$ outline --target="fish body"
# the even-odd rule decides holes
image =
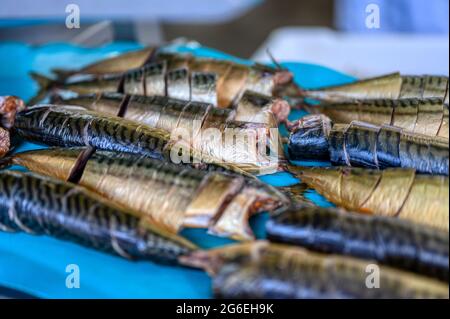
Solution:
[[[449,276],[449,236],[448,232],[423,225],[417,225],[408,221],[380,216],[370,216],[358,214],[341,209],[302,205],[297,207],[287,209],[272,216],[266,225],[266,231],[269,241],[297,245],[319,252],[353,256],[359,258],[373,260],[383,264],[443,280],[448,282]]]
[[[11,171],[2,171],[0,175],[0,229],[4,231],[18,232],[22,231],[28,233],[38,235],[49,235],[59,239],[71,241],[82,245],[131,259],[150,260],[163,263],[176,264],[179,256],[189,253],[196,248],[193,244],[182,238],[166,232],[142,222],[141,217],[133,212],[113,206],[97,195],[79,186],[34,174]]]
[[[351,211],[359,212],[367,214],[393,217],[410,220],[415,223],[431,226],[448,231],[449,221],[449,181],[448,176],[419,174],[413,169],[406,169],[390,168],[383,170],[376,170],[348,167],[306,167],[290,166],[289,170],[304,182],[335,204]]]
[[[182,227],[194,227],[209,228],[211,233],[240,240],[249,240],[254,238],[248,223],[249,216],[264,211],[271,211],[289,204],[288,198],[274,188],[255,179],[247,179],[237,174],[217,171],[195,169],[187,166],[176,165],[163,161],[137,156],[132,154],[98,151],[88,160],[78,184],[122,206],[148,217],[148,221],[172,233],[178,233]],[[34,172],[63,180],[67,180],[74,167],[82,148],[52,148],[15,154],[10,158],[10,164],[21,165]]]
[[[265,124],[238,122],[234,121],[218,124],[205,118],[201,137],[192,137],[189,130],[182,128],[174,132],[167,131],[176,120],[168,114],[162,125],[166,125],[165,129],[151,127],[145,123],[133,121],[97,112],[89,111],[81,107],[41,105],[29,109],[19,113],[16,117],[15,131],[21,137],[53,146],[73,147],[78,146],[91,146],[98,149],[138,154],[154,158],[169,158],[177,163],[194,161],[217,164],[244,173],[264,174],[277,171],[279,167],[278,158],[261,152],[266,150],[266,145],[278,147],[277,134],[268,135],[269,130]],[[171,106],[173,108],[182,108],[186,105],[180,102]],[[244,139],[249,135],[254,139]]]
[[[449,87],[448,77],[444,76],[422,75],[424,76],[404,76],[399,73],[393,73],[385,75],[361,80],[347,84],[325,87],[317,89],[305,90],[300,91],[302,96],[323,101],[336,102],[366,99],[389,99],[412,98],[424,98],[433,97],[445,99],[448,94],[448,85]]]
[[[144,122],[154,127],[158,127],[159,122],[163,122],[166,117],[170,116],[174,122],[169,129],[173,129],[177,122],[183,122],[196,120],[201,121],[210,113],[214,113],[213,116],[221,116],[220,121],[225,122],[232,120],[243,122],[262,123],[276,127],[277,123],[274,117],[274,111],[278,111],[279,115],[284,117],[283,111],[283,107],[289,108],[288,105],[280,100],[275,101],[267,97],[253,92],[247,91],[239,102],[235,109],[217,109],[211,103],[176,99],[162,96],[145,96],[133,95],[129,96],[119,93],[113,93],[109,92],[97,94],[80,95],[72,97],[53,96],[52,104],[63,105],[79,105],[91,110],[112,115],[117,115],[121,107],[125,108],[124,117],[132,120]]]
[[[387,266],[378,265],[373,261],[366,261],[350,257],[334,255],[327,255],[311,252],[302,248],[262,242],[255,242],[250,244],[236,245],[231,245],[205,252],[201,251],[195,252],[188,256],[179,257],[183,264],[206,269],[214,276],[213,283],[213,290],[216,297],[223,298],[339,298],[448,298],[448,285],[433,279],[394,269]],[[379,285],[377,289],[369,288],[367,282],[367,269],[379,269]]]
[[[225,60],[197,57],[187,54],[160,53],[155,57],[156,61],[167,63],[167,71],[184,70],[191,72],[206,72],[216,74],[217,78],[217,103],[219,107],[229,107],[234,101],[238,101],[244,92],[248,90],[268,96],[280,96],[284,92],[295,87],[292,75],[289,71],[277,69],[258,64],[254,64],[249,66]]]
[[[299,120],[291,129],[291,134],[289,138],[288,151],[292,159],[301,159],[310,158],[329,159],[333,165],[338,165],[356,166],[380,169],[391,167],[413,168],[422,173],[449,175],[449,142],[447,138],[416,133],[404,130],[394,126],[386,125],[379,126],[364,122],[353,121],[349,124],[333,124],[327,117],[320,115],[310,115]]]
[[[324,103],[306,108],[313,113],[320,113],[325,115],[331,119],[334,123],[350,123],[354,121],[368,122],[377,125],[389,125],[399,127],[412,132],[426,135],[443,137],[448,139],[449,135],[449,104],[445,103],[443,98],[406,98],[402,99],[387,99],[365,100],[356,100],[344,102]]]

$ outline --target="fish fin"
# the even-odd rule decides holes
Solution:
[[[63,81],[69,77],[75,74],[78,71],[64,69],[56,68],[55,68],[50,71],[54,74],[55,74],[58,81]]]
[[[57,81],[43,75],[39,74],[35,72],[30,72],[30,75],[32,79],[38,83],[39,89],[37,94],[32,98],[28,101],[28,105],[33,105],[37,103],[46,97],[49,89],[53,88],[57,82]]]

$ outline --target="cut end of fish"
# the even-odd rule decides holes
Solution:
[[[291,110],[291,108],[288,102],[284,100],[280,99],[275,99],[273,102],[271,109],[272,112],[275,116],[278,123],[285,123],[287,120]]]
[[[271,196],[265,192],[251,187],[245,188],[230,201],[225,209],[220,216],[209,229],[210,234],[227,237],[240,241],[251,241],[255,239],[255,237],[249,225],[249,218],[253,215],[265,211],[272,211],[279,207],[280,204]]]
[[[288,145],[288,152],[292,160],[313,159],[329,159],[329,149],[328,138],[332,125],[331,120],[323,115],[319,114],[317,115],[309,115],[304,117],[290,125],[288,128],[291,132]]]
[[[0,158],[1,158],[6,154],[7,154],[10,148],[10,136],[9,131],[0,127]],[[0,160],[0,170],[2,166],[2,163]]]
[[[20,98],[13,96],[0,96],[0,124],[3,128],[8,129],[12,128],[14,124],[16,114],[21,111],[25,109],[25,103]]]

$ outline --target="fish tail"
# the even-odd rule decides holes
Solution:
[[[37,103],[46,97],[50,89],[54,88],[59,81],[58,80],[54,80],[50,78],[35,72],[30,72],[30,75],[32,79],[38,83],[39,88],[38,92],[34,97],[29,100],[28,105],[33,105]]]

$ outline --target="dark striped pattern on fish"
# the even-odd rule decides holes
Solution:
[[[23,231],[31,234],[42,235],[48,235],[127,258],[149,260],[164,263],[176,263],[179,256],[192,251],[196,246],[181,238],[161,231],[154,227],[141,223],[140,216],[130,212],[126,212],[108,204],[101,198],[83,188],[67,183],[30,173],[23,173],[10,171],[0,172],[0,228],[4,231]]]
[[[312,252],[298,247],[260,242],[255,242],[247,245],[231,245],[208,251],[198,251],[180,258],[183,264],[206,269],[214,276],[213,283],[214,296],[221,298],[394,298],[448,298],[448,284],[422,276],[377,264],[373,261],[366,261],[346,256],[328,255]],[[379,286],[375,290],[370,274],[378,270]]]
[[[347,102],[331,103],[324,103],[307,107],[307,110],[313,113],[320,113],[326,115],[335,123],[349,123],[355,120],[360,121],[367,122],[378,125],[390,125],[402,128],[414,133],[429,135],[434,136],[449,137],[449,116],[448,111],[449,107],[448,103],[444,103],[443,98],[406,98],[404,99],[396,99],[356,100]]]
[[[449,236],[448,232],[423,225],[419,226],[404,220],[375,216],[362,215],[334,208],[326,208],[314,206],[302,206],[285,210],[270,218],[266,225],[267,236],[270,241],[303,246],[309,249],[326,253],[343,254],[365,259],[371,259],[387,265],[448,281],[449,277]]]
[[[80,107],[64,107],[47,105],[30,108],[17,114],[14,130],[20,137],[50,145],[67,147],[76,146],[91,146],[99,149],[123,152],[135,153],[155,158],[162,158],[169,155],[165,149],[170,137],[169,133],[117,117],[105,116],[98,113],[88,111]]]
[[[289,153],[292,159],[310,158],[310,154],[328,154],[333,165],[359,166],[364,167],[382,169],[389,167],[413,168],[422,173],[449,175],[449,146],[448,139],[409,132],[393,126],[384,125],[378,126],[363,122],[354,121],[349,124],[333,124],[326,117],[318,115],[311,115],[300,120],[292,130],[289,142]]]
[[[405,98],[416,97],[420,98],[433,97],[440,97],[444,98],[447,93],[449,83],[448,81],[448,77],[444,76],[439,76],[423,75],[421,76],[402,76],[402,85],[400,94],[399,98]]]
[[[149,96],[155,95],[160,96],[165,96],[179,99],[187,101],[195,101],[209,103],[217,106],[217,99],[216,86],[217,78],[214,73],[202,72],[189,72],[187,68],[167,70],[167,64],[164,60],[163,62],[153,63],[146,65],[141,68],[129,71],[125,73],[123,81],[123,92],[129,94]]]

